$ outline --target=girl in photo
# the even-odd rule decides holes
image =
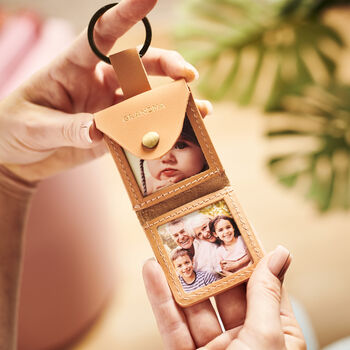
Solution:
[[[186,116],[181,134],[172,149],[160,158],[152,160],[140,160],[140,167],[143,191],[144,196],[149,195],[163,188],[188,178],[205,170],[209,167],[208,166],[203,153],[189,121]],[[147,168],[149,175],[145,176],[145,163]]]
[[[217,258],[217,262],[220,267],[222,274],[226,276],[237,271],[250,263],[249,253],[237,226],[235,222],[231,217],[223,215],[219,215],[212,220],[209,225],[211,232],[220,239],[222,243],[216,250]]]

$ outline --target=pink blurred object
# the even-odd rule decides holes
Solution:
[[[40,34],[40,19],[31,12],[24,12],[24,13],[14,16],[7,17],[2,26],[0,38],[0,50],[1,54],[0,67],[0,87],[3,87],[7,83],[14,71],[15,71],[22,60],[27,54],[38,38]]]
[[[111,209],[106,208],[106,199],[110,194],[110,189],[101,176],[107,169],[103,166],[105,160],[101,159],[74,169],[42,182],[36,195],[33,200],[26,235],[19,317],[18,350],[67,349],[69,344],[86,331],[101,313],[112,294],[116,285],[117,273],[115,238],[117,234],[116,215]]]
[[[113,244],[117,226],[114,212],[105,207],[110,193],[109,185],[99,179],[105,171],[103,160],[97,160],[42,182],[33,200],[28,219],[24,252],[22,283],[20,296],[18,340],[18,350],[41,350],[65,348],[80,335],[86,332],[103,310],[114,290],[117,275],[116,252]],[[0,50],[2,57],[0,61],[0,96],[5,96],[41,67],[47,63],[72,42],[74,35],[69,23],[55,18],[44,21],[40,26],[35,16],[25,15],[12,16],[6,19],[0,31]]]
[[[0,87],[0,98],[6,96],[26,79],[30,77],[33,73],[51,61],[58,53],[62,51],[72,42],[74,35],[72,28],[66,21],[60,19],[53,18],[45,20],[41,27],[41,33],[35,42],[32,43],[32,47],[26,53],[25,57],[20,61],[12,75],[8,77],[7,82]]]

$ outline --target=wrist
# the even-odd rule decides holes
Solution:
[[[25,222],[28,211],[30,200],[36,188],[36,184],[28,182],[15,175],[7,168],[0,164],[0,236],[1,240],[0,249],[0,311],[0,349],[14,349],[15,345],[18,303],[21,266],[23,251],[23,243]]]
[[[0,164],[0,192],[12,198],[25,201],[30,199],[35,192],[37,188],[38,182],[34,182],[28,181],[22,178],[15,174],[11,171],[5,166]]]

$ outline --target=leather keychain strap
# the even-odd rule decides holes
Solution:
[[[109,56],[111,62],[124,95],[126,99],[130,98],[146,91],[151,90],[151,87],[148,80],[147,75],[137,49],[133,48],[134,49],[128,49]]]

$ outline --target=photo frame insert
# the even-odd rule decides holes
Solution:
[[[207,165],[207,169],[187,178],[163,188],[151,194],[145,196],[140,187],[140,181],[137,181],[134,171],[130,165],[129,160],[122,147],[112,140],[108,138],[106,140],[112,152],[113,157],[118,167],[130,198],[133,204],[133,208],[138,211],[152,206],[157,203],[161,202],[193,187],[205,182],[213,177],[219,176],[223,176],[224,172],[223,168],[209,137],[204,125],[202,118],[196,106],[191,93],[190,95],[186,111],[186,115],[195,135],[199,145],[203,153]]]
[[[147,224],[144,228],[158,261],[162,267],[167,277],[171,289],[177,302],[182,306],[189,306],[222,292],[234,286],[247,281],[256,265],[263,255],[262,250],[246,218],[235,197],[231,186],[196,200],[161,216]],[[230,215],[235,222],[249,254],[251,263],[227,276],[211,281],[206,285],[202,285],[189,291],[184,291],[184,284],[181,280],[172,260],[171,255],[164,242],[164,235],[162,238],[162,231],[168,223],[183,219],[199,211],[207,210],[210,206],[215,207],[215,203],[221,203],[225,205]]]

